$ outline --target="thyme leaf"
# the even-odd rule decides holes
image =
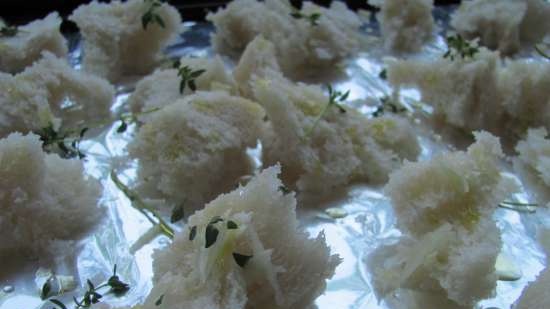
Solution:
[[[197,228],[197,226],[194,226],[190,228],[189,239],[191,241],[193,241],[196,236]]]
[[[245,255],[237,253],[234,253],[232,254],[235,261],[240,267],[245,267],[245,266],[249,260],[254,256],[250,255]]]
[[[158,25],[163,28],[167,28],[162,18],[158,13],[158,8],[162,6],[162,5],[161,1],[157,0],[144,0],[145,3],[149,3],[149,6],[146,12],[142,15],[141,20],[143,29],[146,30],[149,24],[154,24],[154,23],[158,24]]]
[[[60,301],[56,299],[50,299],[49,301],[55,305],[60,309],[67,309],[67,307]]]
[[[212,224],[208,224],[206,228],[205,235],[205,248],[208,248],[212,246],[216,241],[219,234],[219,230],[214,226]]]
[[[175,223],[183,219],[184,217],[184,209],[183,205],[177,205],[172,211],[171,215],[170,220],[171,223]]]
[[[289,194],[291,192],[286,186],[282,185],[281,184],[278,188],[280,192],[281,191],[284,194]]]
[[[180,61],[176,60],[172,66],[179,72],[177,74],[181,79],[179,87],[180,94],[184,93],[186,86],[194,92],[197,88],[196,83],[196,79],[207,71],[203,69],[195,70],[186,65],[182,67]]]
[[[41,294],[40,296],[41,300],[43,300],[47,299],[51,291],[51,278],[49,278],[43,285],[41,290]]]
[[[238,229],[238,225],[233,221],[232,220],[228,220],[227,223],[227,229],[229,230],[234,229]]]
[[[383,69],[381,72],[380,70],[379,77],[380,78],[384,80],[387,80],[387,69]]]
[[[447,39],[448,50],[446,52],[443,56],[443,58],[449,58],[453,61],[456,57],[460,57],[463,59],[469,58],[473,58],[479,51],[478,46],[474,43],[463,38],[460,34],[457,34],[452,36],[448,36]]]
[[[117,121],[120,121],[121,124],[118,127],[116,131],[118,133],[123,133],[128,130],[129,125],[136,123],[139,123],[139,116],[140,116],[153,113],[161,109],[160,107],[155,107],[157,108],[153,108],[137,113],[125,113],[120,116]]]
[[[160,306],[162,304],[164,296],[164,294],[162,294],[155,302],[155,306]]]
[[[121,281],[116,273],[116,271],[117,267],[115,263],[113,270],[113,275],[108,279],[107,284],[107,285],[111,287],[111,291],[116,295],[121,295],[127,292],[130,288],[128,284]]]
[[[318,12],[309,14],[310,15],[305,14],[298,10],[296,10],[292,12],[291,11],[290,16],[296,19],[303,19],[308,20],[312,27],[313,26],[318,26],[319,24],[319,20],[321,16],[320,12],[319,14]]]

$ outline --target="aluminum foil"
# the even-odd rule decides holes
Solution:
[[[73,295],[82,296],[87,278],[96,283],[104,282],[110,275],[113,265],[117,264],[119,276],[130,284],[131,289],[124,297],[105,296],[101,301],[115,307],[141,303],[152,287],[152,251],[169,245],[169,239],[160,235],[136,250],[135,244],[152,226],[131,204],[109,179],[110,170],[115,169],[125,183],[131,184],[135,178],[137,163],[126,158],[126,146],[135,134],[135,125],[123,134],[116,133],[116,123],[81,144],[87,155],[85,163],[86,173],[100,180],[105,188],[102,203],[108,207],[108,216],[94,234],[85,239],[76,261],[68,257],[47,265],[31,262],[16,274],[4,277],[0,283],[0,309],[17,309],[52,308],[52,304],[41,300],[39,288],[43,282],[37,275],[40,266],[42,273],[49,269],[59,275],[73,276],[78,284],[77,289],[57,297],[71,308]],[[312,236],[324,230],[330,249],[344,258],[342,264],[337,267],[335,276],[328,281],[326,292],[316,300],[315,304],[319,309],[390,308],[384,301],[377,300],[370,285],[369,273],[365,265],[365,257],[378,246],[396,240],[401,234],[395,226],[395,218],[389,200],[382,192],[381,188],[361,185],[348,188],[345,197],[321,206],[299,205],[298,213],[302,224]],[[536,240],[536,230],[543,226],[550,226],[550,215],[546,209],[539,209],[534,213],[521,213],[499,208],[494,215],[502,232],[504,244],[501,255],[522,275],[518,281],[499,281],[494,298],[480,302],[479,308],[510,308],[528,282],[534,280],[545,264],[545,256],[538,246]],[[367,114],[374,109],[368,103],[375,103],[377,98],[390,94],[391,88],[378,76],[383,68],[382,58],[388,54],[377,44],[361,54],[346,67],[347,79],[337,82],[334,86],[341,90],[350,90],[351,104]],[[177,43],[169,47],[165,53],[170,57],[189,56],[206,57],[214,54],[209,45],[209,34],[214,30],[211,25],[200,23],[184,23],[188,29]],[[435,154],[455,149],[450,143],[426,126],[422,118],[411,117],[411,122],[415,125],[422,148],[420,160],[427,160]],[[439,27],[439,35],[418,54],[412,57],[434,57],[446,49],[444,34],[447,28],[449,10],[436,8],[435,14]],[[135,82],[118,84],[118,94],[112,108],[114,115],[127,111],[126,101]],[[78,38],[72,38],[70,42],[72,52],[70,58],[71,64],[76,68],[80,67],[80,47]],[[379,29],[372,18],[363,29],[374,41],[379,40]],[[419,92],[411,88],[401,94],[404,102],[418,104]],[[507,176],[515,178],[509,163],[504,162]],[[518,199],[528,201],[530,196],[525,192],[517,195]],[[259,150],[249,152],[259,163]],[[234,65],[228,59],[228,66]]]

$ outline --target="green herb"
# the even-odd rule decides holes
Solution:
[[[41,295],[40,296],[42,300],[43,300],[47,299],[51,291],[51,279],[53,278],[49,278],[44,284],[42,287],[41,291]]]
[[[280,191],[284,194],[289,194],[291,192],[286,186],[282,185],[278,187],[279,191]]]
[[[221,216],[216,216],[214,217],[210,220],[209,225],[212,225],[217,223],[220,222],[224,221],[222,217],[221,219]]]
[[[143,29],[146,30],[149,24],[157,23],[160,27],[164,28],[166,27],[164,22],[162,18],[158,13],[158,8],[162,6],[162,3],[158,0],[144,0],[144,2],[149,4],[149,8],[147,10],[143,15],[141,19]]]
[[[177,76],[181,78],[179,90],[182,95],[186,87],[188,87],[194,92],[197,88],[195,79],[207,71],[203,69],[195,70],[186,65],[182,67],[180,60],[175,60],[173,67],[178,70]]]
[[[219,230],[211,224],[208,224],[206,228],[205,235],[205,248],[208,248],[212,246],[216,241],[219,234]]]
[[[537,53],[543,57],[549,60],[550,60],[550,55],[543,51],[542,48],[537,45],[534,46],[534,47]]]
[[[84,307],[82,308],[87,308],[94,304],[98,303],[103,296],[96,291],[96,288],[90,280],[88,279],[87,281],[88,289],[85,293],[82,299],[79,302],[74,296],[73,298],[76,304],[77,304],[77,308]],[[102,287],[100,286],[99,285],[98,289]]]
[[[227,222],[227,229],[229,230],[234,229],[238,229],[238,226],[234,221],[230,220],[228,221]]]
[[[6,25],[0,28],[0,37],[12,37],[16,36],[19,31],[19,30],[17,26],[10,26]]]
[[[235,261],[240,267],[244,267],[247,263],[253,256],[251,255],[243,255],[238,253],[234,253],[232,254]]]
[[[189,235],[189,240],[192,241],[193,241],[196,236],[197,228],[197,226],[192,226],[194,227],[191,227]]]
[[[157,111],[161,109],[160,107],[156,107],[158,108],[153,108],[142,112],[136,113],[129,113],[123,114],[119,117],[118,121],[122,122],[121,123],[115,132],[120,133],[124,133],[128,128],[130,124],[138,123],[139,121],[139,116],[140,116],[152,113]]]
[[[121,190],[130,201],[132,206],[145,216],[153,225],[158,225],[162,233],[171,239],[174,237],[174,232],[172,228],[163,220],[161,216],[157,214],[153,208],[147,204],[140,198],[138,194],[129,189],[126,185],[122,183],[116,174],[114,170],[110,174],[112,180],[115,184],[119,190]]]
[[[459,56],[463,59],[468,58],[468,57],[472,58],[479,52],[479,48],[471,42],[464,39],[460,34],[455,34],[457,35],[447,37],[447,41],[448,49],[444,56],[442,57],[446,58],[450,58],[452,60]]]
[[[130,290],[130,286],[119,279],[116,273],[116,264],[113,268],[113,275],[106,281],[108,282],[96,286],[88,279],[86,283],[88,287],[81,300],[79,300],[75,297],[73,297],[73,300],[76,305],[76,308],[90,308],[94,304],[96,304],[100,302],[104,295],[99,293],[99,290],[106,287],[110,288],[108,293],[111,292],[117,296],[121,296]]]
[[[56,299],[50,299],[49,301],[56,305],[59,309],[67,309],[67,307],[60,301]]]
[[[331,85],[327,85],[329,93],[329,101],[314,122],[313,126],[310,129],[306,134],[306,137],[310,135],[315,129],[319,122],[330,108],[330,107],[334,106],[339,109],[340,113],[346,113],[346,111],[340,103],[344,102],[348,97],[350,93],[349,90],[344,93],[334,90]]]
[[[103,298],[104,294],[100,294],[98,291],[103,288],[110,287],[110,289],[107,293],[111,292],[117,296],[121,296],[129,290],[129,285],[121,281],[116,274],[116,264],[113,270],[113,275],[109,278],[107,282],[100,285],[96,287],[88,278],[87,283],[87,289],[83,297],[79,300],[75,297],[73,297],[73,300],[76,305],[76,308],[90,308],[94,304],[98,303]],[[62,309],[66,309],[66,306],[60,301],[56,299],[50,299],[50,302],[54,303],[57,306]]]
[[[385,96],[379,99],[381,104],[377,106],[377,108],[372,114],[372,116],[376,118],[382,116],[386,112],[390,112],[396,114],[402,113],[407,111],[408,110],[399,104],[401,103],[393,101],[389,96]]]
[[[72,131],[62,132],[55,129],[52,123],[36,132],[40,137],[44,151],[51,152],[58,152],[62,158],[73,158],[77,157],[82,160],[86,156],[80,149],[80,143],[88,129],[89,128],[84,128],[77,131]]]
[[[318,26],[319,24],[319,20],[321,16],[321,14],[319,13],[312,13],[308,15],[301,12],[301,11],[296,10],[289,15],[296,19],[304,19],[309,21],[312,27],[313,26]]]
[[[120,295],[126,293],[129,289],[129,285],[125,283],[120,280],[116,273],[116,271],[117,267],[115,263],[113,271],[113,275],[108,279],[107,284],[107,285],[111,287],[111,291],[116,295]]]
[[[179,205],[173,208],[171,216],[170,221],[171,223],[175,223],[183,219],[184,217],[184,209],[183,205]]]
[[[532,213],[536,212],[536,208],[538,207],[538,204],[534,203],[527,203],[508,201],[504,201],[498,204],[498,206],[502,208],[513,210],[520,212],[523,212]]]
[[[160,306],[162,304],[164,296],[164,294],[162,294],[155,302],[155,306]]]
[[[387,80],[387,71],[388,70],[384,69],[379,73],[379,78],[384,79],[382,80]]]
[[[123,120],[121,120],[121,125],[117,128],[116,132],[118,133],[122,133],[126,131],[128,127],[128,124]]]

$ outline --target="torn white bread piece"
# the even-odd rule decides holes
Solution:
[[[452,301],[457,305],[470,308],[480,300],[491,297],[496,286],[498,276],[495,271],[495,264],[502,245],[499,229],[491,219],[483,218],[471,229],[467,229],[461,226],[455,226],[445,223],[436,229],[417,238],[402,237],[397,244],[380,247],[373,252],[368,258],[367,263],[373,274],[372,281],[377,297],[383,299],[397,293],[403,289],[423,293],[431,293],[433,297],[439,295]]]
[[[255,37],[261,35],[268,40],[275,43],[277,59],[285,75],[294,79],[301,79],[306,78],[316,71],[331,70],[340,63],[356,55],[365,40],[359,30],[361,23],[359,16],[347,8],[343,2],[333,1],[329,8],[319,6],[308,1],[304,3],[300,13],[293,7],[288,0],[268,0],[264,1],[250,0],[236,0],[227,5],[227,7],[207,16],[207,20],[211,21],[217,29],[212,38],[212,44],[218,52],[238,57]]]
[[[283,169],[283,176],[285,183],[295,186],[301,191],[316,193],[327,192],[334,188],[343,186],[355,181],[365,181],[375,184],[385,183],[389,173],[399,167],[404,159],[415,160],[420,150],[417,140],[410,125],[406,119],[394,116],[386,116],[373,119],[369,119],[358,111],[351,107],[328,106],[330,100],[317,85],[295,84],[276,75],[271,77],[256,80],[254,87],[254,97],[266,110],[271,128],[263,138],[263,160],[268,164],[282,163]]]
[[[124,2],[114,1],[107,3],[101,3],[94,0],[91,3],[79,6],[72,14],[69,19],[77,24],[83,37],[83,69],[114,82],[119,81],[122,77],[132,75],[144,75],[150,73],[160,62],[162,55],[162,49],[179,33],[181,21],[179,13],[174,7],[164,2],[136,0],[129,0]],[[152,15],[153,21],[144,26],[143,18],[150,11]],[[154,6],[156,2],[161,5]]]
[[[524,135],[527,128],[544,126],[550,129],[550,87],[546,86],[550,83],[550,63],[543,61],[509,60],[502,62],[497,52],[491,52],[481,47],[473,57],[440,58],[433,60],[406,60],[386,59],[388,80],[397,90],[411,86],[418,88],[421,94],[421,100],[434,108],[433,120],[450,125],[468,132],[475,130],[486,130],[513,140]]]
[[[376,16],[380,25],[382,37],[384,41],[384,45],[387,49],[400,52],[412,52],[419,51],[425,43],[429,41],[433,36],[434,26],[434,19],[432,15],[433,4],[433,0],[410,0],[406,1],[398,0],[368,0],[369,4],[374,6],[380,8],[380,11]]]
[[[19,133],[14,133],[0,140],[0,192],[0,257],[25,256],[35,258],[70,256],[78,251],[75,243],[87,235],[103,218],[104,210],[98,203],[101,191],[100,183],[94,179],[85,176],[82,161],[61,159],[58,155],[44,153],[38,136],[31,134],[24,136]]]
[[[28,24],[17,27],[17,33],[13,36],[0,38],[0,71],[10,73],[16,73],[20,72],[41,58],[43,51],[47,51],[59,57],[63,58],[67,55],[68,49],[66,40],[60,32],[60,25],[62,21],[57,12],[52,12],[44,18],[33,21]]]
[[[74,124],[94,120],[102,120],[110,116],[110,108],[113,101],[115,92],[114,87],[102,78],[76,70],[70,67],[66,60],[58,58],[49,52],[44,52],[42,59],[38,61],[20,73],[15,75],[0,73],[0,136],[5,136],[10,133],[17,131],[25,133],[32,131],[36,132],[50,125],[55,129],[61,126],[70,126]]]
[[[189,210],[201,207],[221,193],[231,190],[238,182],[238,178],[252,173],[252,163],[246,152],[247,147],[254,148],[264,129],[264,112],[261,106],[251,101],[222,92],[200,92],[190,95],[149,115],[129,146],[130,156],[138,159],[138,187],[145,197],[165,199]]]
[[[155,252],[153,265],[154,271],[153,288],[143,305],[137,305],[134,309],[155,309],[157,300],[162,296],[162,307],[168,309],[184,308],[191,309],[216,309],[275,308],[296,309],[308,308],[326,287],[326,280],[332,276],[336,267],[340,262],[338,255],[331,255],[322,232],[312,239],[300,226],[296,216],[296,201],[293,193],[283,193],[281,189],[282,183],[277,177],[280,172],[279,165],[266,169],[251,179],[248,184],[229,193],[221,195],[189,218],[188,227],[181,233],[177,234],[172,244],[168,247]]]
[[[445,223],[463,226],[467,228],[475,226],[479,218],[490,216],[494,211],[500,202],[504,201],[516,188],[515,184],[511,179],[502,177],[499,162],[504,156],[497,138],[486,132],[475,132],[476,142],[470,146],[466,152],[459,151],[438,155],[429,161],[421,162],[406,162],[403,167],[390,175],[390,179],[386,186],[385,191],[391,199],[399,228],[416,236],[422,235],[435,229]]]
[[[278,62],[277,62],[275,45],[271,42],[267,40],[261,35],[259,35],[247,45],[236,67],[234,68],[233,73],[234,78],[238,86],[239,92],[243,97],[254,98],[253,90],[253,86],[257,78],[261,78],[269,76],[278,75],[282,76],[281,70]]]
[[[492,218],[497,205],[518,189],[514,181],[501,175],[499,161],[504,156],[497,138],[486,132],[475,132],[476,142],[470,146],[466,152],[458,151],[439,155],[427,162],[407,163],[399,170],[391,174],[385,191],[391,200],[398,227],[404,234],[396,244],[381,246],[368,256],[367,263],[373,273],[372,280],[378,299],[390,298],[391,302],[399,302],[398,294],[405,289],[402,300],[415,303],[435,301],[440,302],[437,298],[445,298],[455,303],[455,307],[471,308],[480,300],[488,298],[493,294],[498,276],[495,266],[502,244],[499,230]]]
[[[491,49],[498,50],[502,53],[507,55],[515,53],[521,49],[522,45],[530,45],[538,43],[550,32],[550,4],[542,0],[475,0],[473,1],[463,1],[460,6],[452,16],[451,23],[458,33],[469,39],[479,38],[481,44]]]

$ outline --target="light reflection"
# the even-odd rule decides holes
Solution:
[[[349,290],[345,290],[331,291],[326,291],[322,296],[318,297],[315,303],[318,307],[318,309],[329,309],[352,308],[354,304],[356,304],[357,300],[362,296],[364,292],[358,291]]]
[[[4,302],[0,304],[0,309],[16,309],[23,308],[27,309],[38,308],[42,303],[39,297],[34,297],[26,295],[14,295],[14,296],[7,298]]]

